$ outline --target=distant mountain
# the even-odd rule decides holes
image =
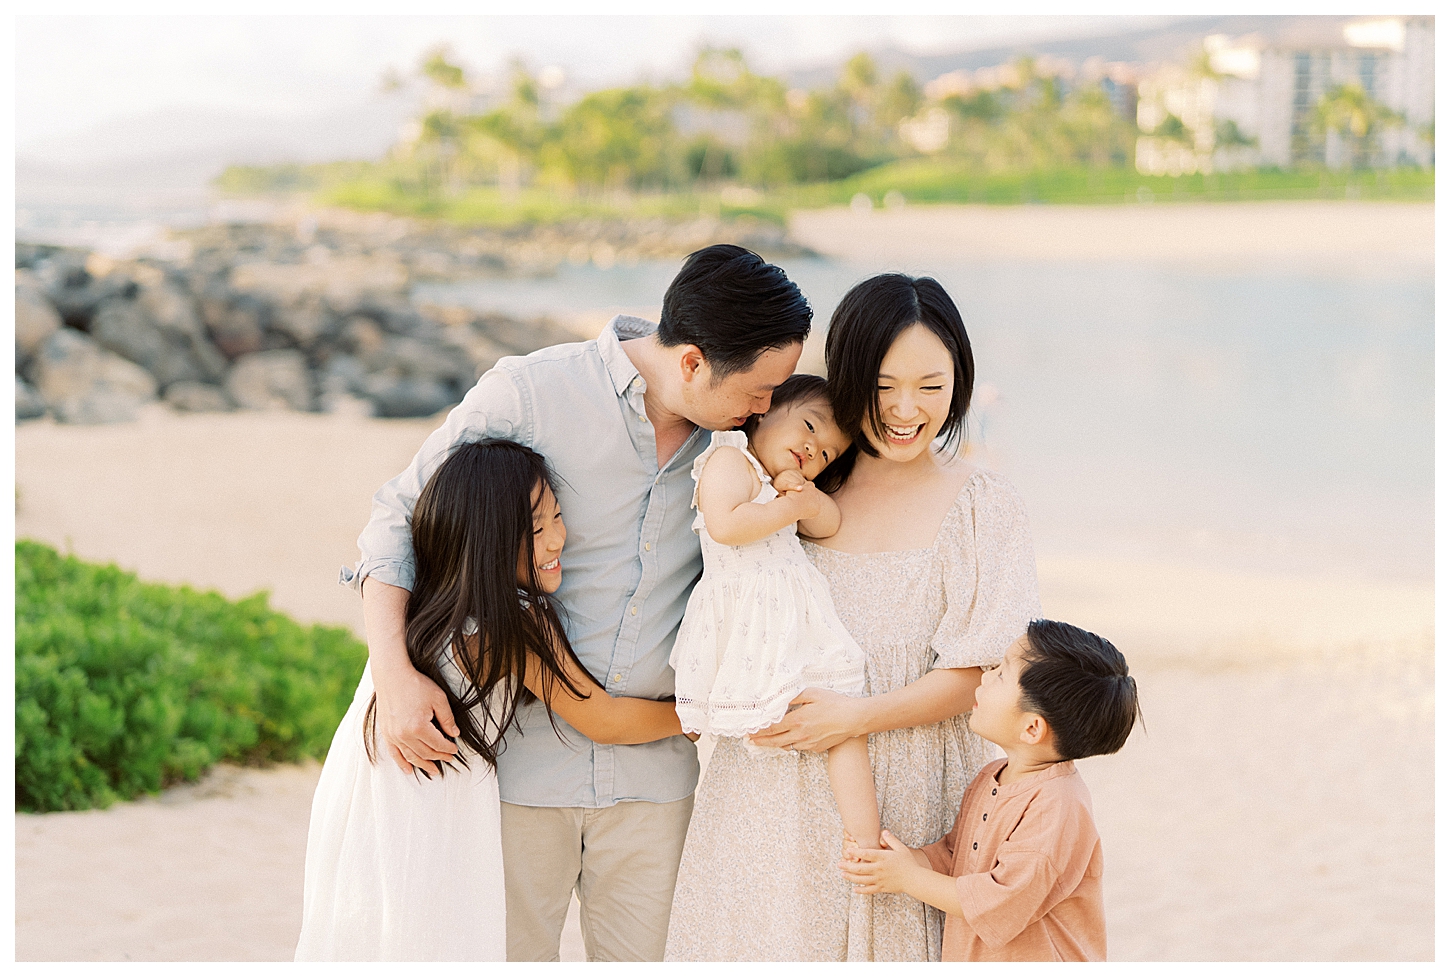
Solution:
[[[957,69],[972,70],[1010,62],[1025,53],[1050,54],[1077,62],[1096,56],[1110,62],[1146,63],[1184,60],[1198,45],[1204,36],[1219,33],[1235,36],[1256,32],[1272,37],[1300,26],[1327,21],[1341,22],[1349,18],[1281,15],[1174,16],[1159,26],[1059,39],[966,50],[948,54],[916,55],[891,46],[869,51],[881,73],[888,76],[904,70],[923,83]],[[812,88],[830,85],[840,76],[841,63],[829,63],[785,73],[791,87]]]
[[[171,195],[199,190],[229,165],[378,158],[396,141],[399,130],[415,109],[403,99],[378,100],[307,117],[272,117],[193,108],[181,108],[106,122],[76,134],[44,139],[16,149],[16,193],[18,206],[43,205],[53,200],[115,199],[117,192]]]

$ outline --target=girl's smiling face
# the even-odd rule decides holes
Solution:
[[[918,323],[902,331],[889,348],[880,365],[877,380],[877,393],[884,430],[879,433],[872,429],[869,416],[863,419],[862,433],[880,456],[891,461],[904,462],[914,460],[926,451],[941,430],[950,413],[954,378],[954,364],[949,350],[930,329]]]
[[[850,441],[836,424],[827,402],[820,398],[808,397],[799,401],[773,408],[760,418],[750,437],[751,449],[772,478],[787,470],[798,470],[808,479],[813,479],[849,447]]]
[[[533,524],[532,547],[527,546],[521,551],[517,571],[518,583],[529,584],[529,559],[533,564],[533,571],[542,590],[548,594],[557,591],[563,581],[560,557],[567,534],[560,508],[554,495],[547,485],[540,484],[535,490],[533,497]]]

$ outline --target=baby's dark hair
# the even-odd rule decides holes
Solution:
[[[1018,682],[1022,691],[1021,709],[1041,715],[1052,730],[1059,755],[1064,761],[1116,752],[1123,746],[1136,722],[1142,720],[1135,684],[1123,655],[1106,639],[1067,623],[1037,619],[1027,626],[1027,648]]]
[[[829,413],[832,409],[826,378],[811,374],[793,374],[772,390],[771,409],[783,408],[799,402],[815,401],[821,404]],[[856,449],[853,443],[843,455],[831,462],[813,481],[818,488],[827,493],[834,492],[844,481],[844,476],[849,473],[850,465],[842,463],[846,458],[854,459]],[[757,414],[750,417],[741,428],[749,437],[753,435],[762,415]]]

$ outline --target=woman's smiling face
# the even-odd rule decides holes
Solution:
[[[884,432],[873,431],[869,416],[862,421],[862,433],[883,459],[899,462],[913,461],[927,450],[946,422],[951,408],[954,372],[951,353],[931,330],[919,323],[909,327],[899,334],[882,360],[877,376],[877,392]]]

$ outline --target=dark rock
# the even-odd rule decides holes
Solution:
[[[16,421],[32,419],[44,416],[47,412],[46,406],[39,394],[23,377],[16,375]]]
[[[231,400],[220,386],[189,381],[180,381],[169,385],[164,392],[164,400],[177,410],[185,412],[212,412],[229,411],[234,408]]]
[[[63,327],[60,315],[43,293],[32,275],[23,271],[17,272],[15,292],[16,309],[15,318],[16,368],[23,368],[51,334]]]
[[[92,319],[101,304],[112,298],[135,298],[139,288],[136,282],[125,274],[113,272],[102,277],[95,277],[87,270],[83,261],[77,262],[74,255],[68,253],[53,266],[42,269],[41,276],[46,283],[46,292],[67,326],[88,331]]]
[[[141,306],[148,311],[152,319],[174,344],[187,352],[203,380],[209,383],[218,383],[224,378],[228,366],[226,356],[210,341],[195,300],[176,283],[168,280],[142,289],[139,296]]]
[[[387,343],[387,338],[381,325],[371,316],[359,314],[350,316],[344,323],[340,331],[340,347],[346,352],[355,356],[361,361],[379,366],[385,365],[382,360]]]
[[[153,377],[139,366],[102,348],[80,331],[66,328],[52,334],[37,353],[33,370],[37,390],[47,406],[58,420],[69,423],[106,423],[133,419],[139,407],[156,399],[156,383]]]
[[[397,418],[430,416],[457,403],[461,398],[457,391],[449,385],[432,380],[400,376],[397,372],[390,370],[368,375],[364,384],[364,392],[372,402],[375,416]]]
[[[163,386],[180,381],[219,381],[225,374],[225,359],[201,333],[201,326],[184,297],[164,287],[144,289],[136,301],[114,298],[102,302],[92,319],[90,332],[99,344],[146,368]],[[158,321],[155,310],[167,318]]]
[[[271,318],[271,328],[285,335],[291,343],[303,348],[309,348],[333,329],[334,318],[322,302],[314,298],[309,298],[288,306],[281,307],[275,310]]]
[[[373,369],[383,366],[397,371],[401,377],[436,381],[457,387],[472,382],[472,362],[466,351],[426,342],[412,337],[388,337],[382,356],[383,363],[368,363]]]
[[[279,409],[310,410],[312,406],[312,383],[304,354],[296,350],[280,349],[248,354],[236,359],[226,381],[226,391],[238,406],[247,409]]]
[[[250,296],[232,296],[228,294],[212,292],[204,296],[201,301],[203,319],[211,338],[219,350],[229,359],[260,351],[264,343],[267,311],[264,305]]]
[[[520,355],[553,345],[579,341],[578,335],[546,318],[523,321],[500,315],[484,315],[474,319],[472,328],[512,353]]]

